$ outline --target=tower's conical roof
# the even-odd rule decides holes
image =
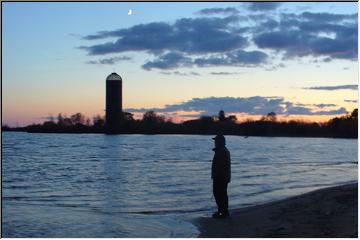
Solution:
[[[122,80],[122,78],[116,73],[114,72],[110,74],[106,79],[107,81],[116,80]]]

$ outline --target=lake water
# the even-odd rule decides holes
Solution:
[[[184,135],[118,135],[112,136],[97,134],[37,134],[4,132],[2,141],[3,211],[3,237],[197,237],[198,231],[190,222],[198,216],[210,216],[216,209],[212,193],[210,176],[213,144],[212,136]],[[357,181],[357,140],[349,139],[254,137],[227,136],[227,146],[231,153],[232,167],[232,180],[229,186],[230,209],[281,199],[319,188]]]

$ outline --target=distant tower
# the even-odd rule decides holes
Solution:
[[[105,127],[106,133],[116,133],[119,131],[122,117],[122,79],[117,73],[113,72],[106,79],[106,110]]]

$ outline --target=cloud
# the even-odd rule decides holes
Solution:
[[[135,25],[130,27],[107,31],[102,31],[82,37],[83,40],[91,41],[88,45],[79,47],[90,55],[102,55],[126,52],[144,52],[153,57],[142,65],[145,70],[158,69],[172,69],[184,67],[203,67],[224,66],[257,67],[267,63],[266,70],[272,71],[282,67],[278,64],[268,60],[269,56],[276,58],[278,56],[285,60],[304,57],[312,57],[311,61],[317,59],[329,62],[338,59],[356,61],[358,54],[358,34],[357,14],[341,14],[306,12],[296,14],[292,13],[279,13],[275,16],[266,14],[260,11],[277,9],[282,3],[270,2],[242,3],[249,9],[258,13],[239,14],[237,8],[211,8],[203,9],[197,12],[203,16],[192,18],[180,18],[173,22],[153,22]],[[90,64],[103,64],[95,61],[89,61]],[[210,14],[221,14],[226,16],[214,16]],[[94,44],[93,40],[98,40]]]
[[[334,104],[312,104],[315,106],[319,108],[331,107],[335,107],[338,105]]]
[[[325,90],[329,91],[340,90],[358,90],[358,85],[339,85],[335,86],[319,86],[304,88],[302,89],[317,90]]]
[[[243,74],[240,72],[212,72],[209,74],[214,75],[232,75]]]
[[[286,114],[291,115],[336,115],[343,114],[347,113],[346,109],[342,107],[334,110],[330,110],[324,111],[326,110],[318,111],[314,111],[309,108],[297,106],[289,106]]]
[[[267,20],[260,25],[262,26],[258,26],[263,29],[265,28],[269,30],[269,29],[273,29],[279,26],[279,24],[276,20],[272,19],[269,19]]]
[[[86,50],[91,55],[101,55],[105,54],[129,51],[147,51],[152,53],[156,53],[160,51],[178,51],[190,54],[212,53],[229,51],[247,46],[248,42],[246,37],[240,36],[236,31],[234,23],[238,22],[238,17],[234,16],[220,18],[216,17],[206,18],[183,18],[179,19],[172,24],[160,22],[136,25],[132,27],[113,31],[103,31],[93,35],[89,35],[82,38],[87,40],[104,39],[111,37],[115,37],[118,39],[114,42],[109,42],[88,46],[83,46],[79,48]]]
[[[166,75],[170,75],[185,76],[199,76],[202,75],[196,72],[190,71],[192,72],[183,72],[175,71],[173,72],[160,72],[160,74]]]
[[[256,11],[269,11],[277,9],[279,6],[280,8],[281,3],[275,2],[253,2],[251,3],[244,3],[244,4],[249,10]]]
[[[249,51],[239,50],[233,53],[229,53],[223,56],[213,56],[205,58],[198,58],[194,60],[194,62],[197,66],[201,67],[216,66],[256,66],[266,62],[268,56],[266,53],[259,51]]]
[[[274,65],[271,66],[266,68],[266,71],[273,71],[277,70],[281,68],[285,68],[286,67],[285,64],[281,63],[280,64]]]
[[[167,105],[163,108],[150,109],[159,112],[164,112],[187,111],[192,111],[203,112],[207,114],[217,114],[221,109],[227,112],[245,112],[251,114],[264,114],[272,111],[279,112],[283,110],[279,105],[283,100],[283,98],[274,97],[274,98],[263,97],[255,96],[256,97],[244,98],[222,97],[196,98],[194,98],[188,101],[178,104],[171,104]],[[144,108],[139,111],[143,112]],[[134,111],[137,109],[132,109],[130,110]]]
[[[259,51],[249,51],[239,50],[233,54],[229,54],[230,59],[231,57],[231,62],[236,64],[238,63],[247,65],[251,65],[252,64],[257,65],[262,63],[266,61],[267,57],[268,57],[266,53]]]
[[[139,112],[154,111],[159,113],[180,112],[196,112],[201,113],[198,115],[216,115],[221,110],[230,113],[243,113],[251,115],[263,115],[272,112],[283,115],[295,114],[298,115],[333,115],[346,113],[346,109],[342,108],[330,110],[314,111],[312,108],[298,105],[285,100],[281,97],[268,97],[255,96],[246,98],[224,97],[195,98],[178,104],[169,104],[162,108],[144,108],[138,109],[130,108],[124,110],[130,112]]]
[[[188,57],[184,57],[183,55],[179,53],[174,52],[172,53],[168,53],[159,57],[159,58],[153,61],[150,61],[146,63],[142,66],[144,69],[149,70],[153,68],[164,69],[171,69],[188,66],[192,64],[192,60]]]
[[[236,14],[240,12],[235,8],[229,7],[227,8],[209,8],[203,9],[196,13],[203,15],[220,14]]]
[[[266,53],[259,51],[248,51],[238,50],[233,53],[229,53],[224,55],[213,55],[209,57],[202,57],[194,58],[187,57],[180,53],[176,52],[167,53],[158,57],[154,61],[149,61],[142,66],[145,70],[150,70],[154,68],[161,69],[173,69],[181,67],[192,67],[196,66],[198,67],[221,66],[237,66],[252,67],[260,65],[266,62],[268,57]]]
[[[122,61],[131,60],[131,57],[123,56],[119,57],[105,58],[104,59],[94,60],[86,62],[87,64],[91,64],[108,65],[112,65],[119,61]]]
[[[306,56],[321,57],[327,57],[327,61],[334,59],[338,59],[357,60],[357,34],[357,19],[354,15],[313,13],[306,12],[301,14],[282,14],[278,25],[274,22],[270,31],[266,27],[261,30],[256,30],[260,33],[254,33],[253,41],[260,48],[270,49],[283,52],[286,58],[302,57]],[[346,19],[350,21],[335,21],[332,19]]]
[[[359,101],[355,100],[346,100],[346,99],[343,101],[350,103],[357,103]]]
[[[303,12],[301,15],[303,18],[311,21],[320,22],[338,22],[344,20],[351,20],[355,21],[357,18],[357,14],[350,14],[352,15],[346,14],[341,14],[323,13],[317,13],[307,12]]]
[[[325,111],[320,111],[314,113],[317,115],[338,115],[347,113],[347,110],[343,107],[341,107],[341,108],[333,110]]]
[[[261,34],[255,37],[254,41],[258,47],[271,49],[285,52],[285,58],[289,58],[309,56],[319,57],[320,56],[330,56],[327,59],[328,63],[332,58],[354,60],[357,58],[357,39],[349,37],[334,39],[323,37],[317,37],[309,34],[303,31],[295,30],[289,30],[287,31],[275,31]]]

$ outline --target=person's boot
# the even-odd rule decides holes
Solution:
[[[225,212],[221,214],[225,217],[229,217],[230,216],[229,211],[225,211]]]
[[[227,214],[224,214],[219,212],[215,212],[212,216],[213,218],[218,219],[222,219],[227,217],[228,216],[229,216],[228,212]]]

